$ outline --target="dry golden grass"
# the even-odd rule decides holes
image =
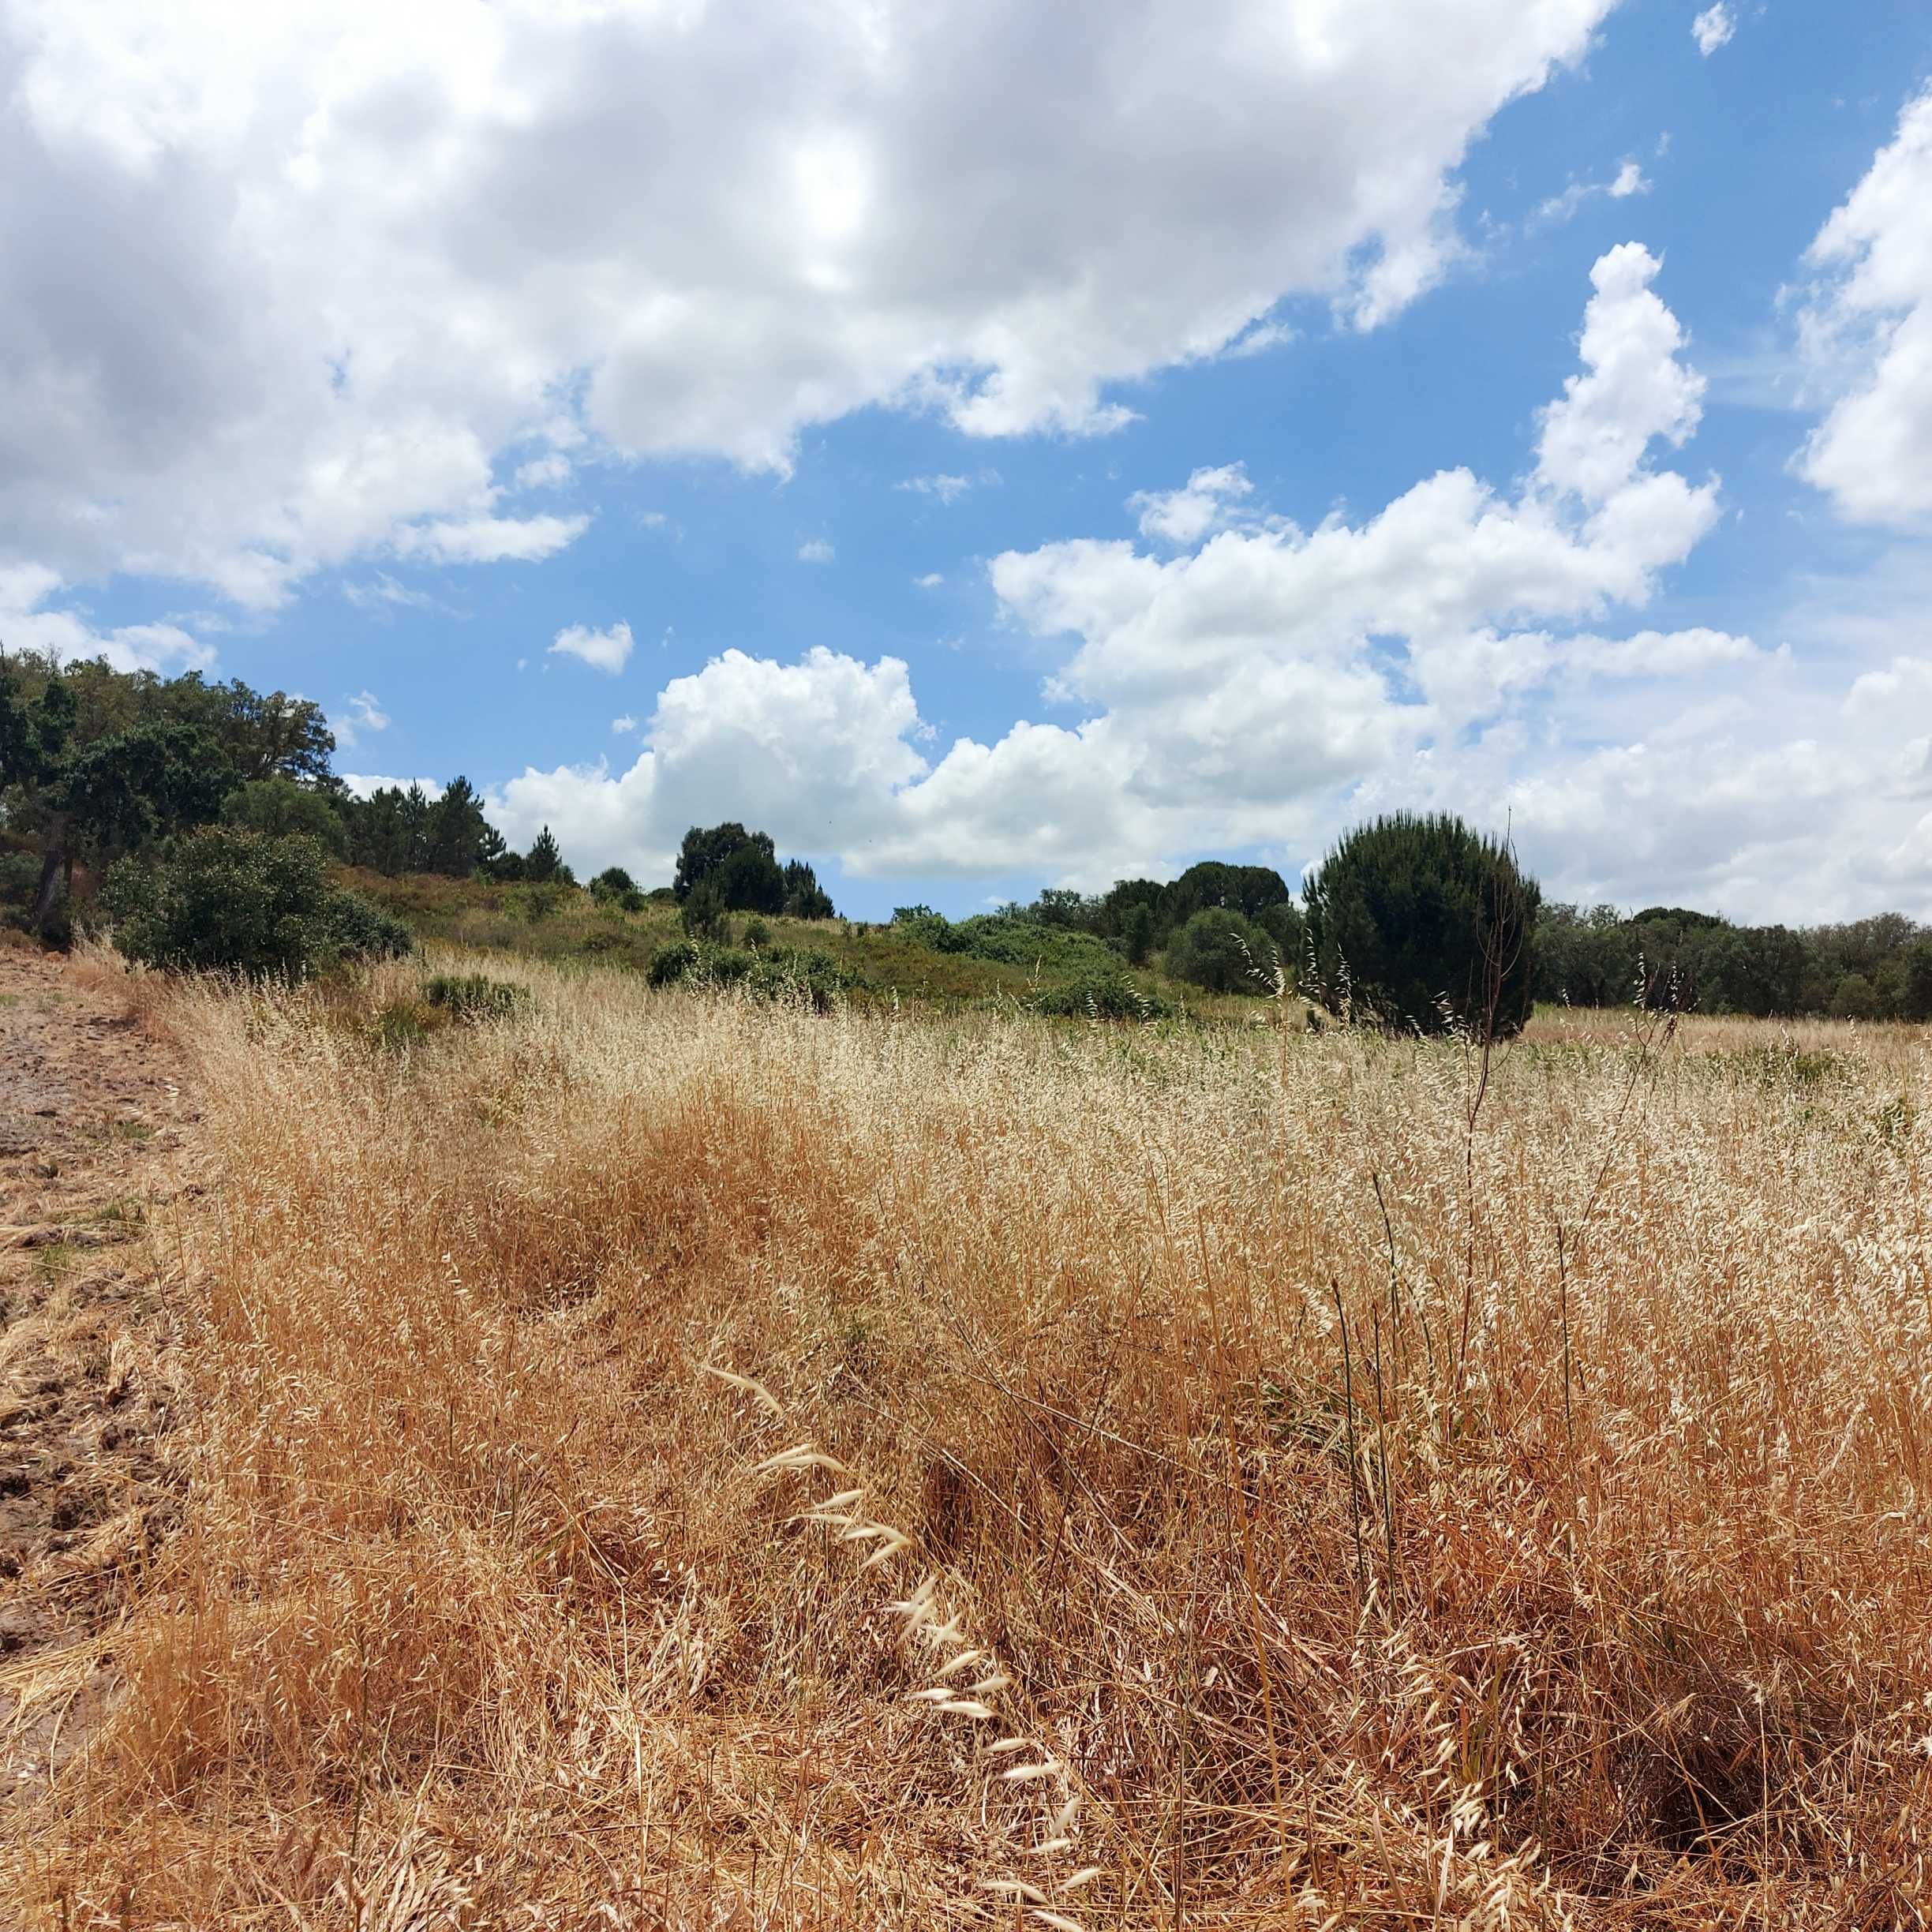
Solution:
[[[1932,1726],[1932,1262],[1924,1210],[1930,1064],[1920,1034],[1690,1024],[1670,1039],[1620,1017],[1560,1016],[1483,1069],[1458,1047],[1283,1032],[1185,1035],[790,1012],[501,962],[534,993],[522,1018],[382,1052],[361,1022],[402,983],[390,968],[354,998],[178,993],[164,1013],[196,1058],[220,1182],[182,1226],[193,1330],[187,1524],[112,1647],[126,1694],[86,1754],[6,1840],[11,1923],[411,1929],[440,1926],[1889,1926],[1924,1924]]]

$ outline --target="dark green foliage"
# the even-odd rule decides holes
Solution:
[[[407,924],[360,894],[331,885],[326,903],[328,944],[333,946],[336,957],[351,959],[370,959],[404,956],[414,950],[414,941]]]
[[[425,997],[429,1006],[445,1012],[459,1024],[505,1020],[514,1017],[529,999],[525,989],[481,975],[434,975],[425,982]]]
[[[1919,1022],[1932,1020],[1932,939],[1923,939],[1915,942],[1905,952],[1901,960],[1901,1018]]]
[[[708,828],[691,827],[682,841],[674,874],[673,889],[680,904],[706,884],[715,885],[727,908],[777,912],[782,905],[785,887],[769,835],[751,832],[736,821]]]
[[[210,685],[197,674],[167,681],[151,672],[120,673],[103,661],[62,665],[48,653],[0,653],[0,787],[8,833],[36,842],[40,859],[25,922],[49,938],[68,920],[55,909],[63,890],[71,895],[76,861],[95,869],[218,816],[227,795],[245,782],[278,777],[320,781],[334,742],[316,706],[278,693],[264,697],[239,683]]]
[[[1290,903],[1292,896],[1280,874],[1271,867],[1204,860],[1189,867],[1163,890],[1157,912],[1163,934],[1173,932],[1200,910],[1217,908],[1230,909],[1252,921],[1270,907]]]
[[[481,797],[466,777],[458,775],[433,801],[420,786],[380,788],[362,801],[344,796],[339,807],[346,821],[350,863],[392,876],[423,872],[462,879],[479,874],[499,878],[560,876],[560,863],[553,838],[547,851],[547,867],[537,875],[526,873],[528,862],[509,852],[501,837],[484,818]]]
[[[71,832],[99,861],[110,861],[159,839],[213,820],[238,781],[210,735],[196,726],[155,721],[95,741],[68,760],[58,794]]]
[[[389,956],[409,951],[413,942],[400,921],[328,881],[327,855],[314,841],[299,837],[268,838],[247,829],[211,826],[178,841],[167,857],[152,863],[125,859],[110,872],[103,899],[116,923],[114,943],[130,959],[170,970],[214,970],[301,979],[346,959]]]
[[[784,893],[783,911],[787,916],[803,920],[830,919],[837,916],[831,897],[818,884],[813,868],[803,860],[788,860],[784,867]]]
[[[1932,1020],[1932,934],[1896,914],[1844,924],[1806,929],[1737,926],[1713,915],[1657,907],[1625,919],[1610,906],[1584,908],[1559,904],[1541,909],[1536,935],[1537,998],[1583,1006],[1640,1003],[1655,1008],[1777,1017],[1810,1013],[1914,1021]]]
[[[422,859],[419,870],[454,878],[468,878],[478,871],[489,829],[483,815],[481,799],[466,777],[459,775],[451,780],[439,798],[430,805],[424,818]]]
[[[1211,861],[1198,862],[1167,884],[1145,878],[1118,881],[1106,894],[1091,897],[1065,888],[1045,888],[1031,904],[1003,908],[1004,917],[1051,929],[1084,934],[1103,940],[1136,965],[1170,941],[1195,914],[1204,910],[1226,910],[1260,926],[1276,940],[1276,949],[1291,958],[1299,949],[1299,917],[1284,879],[1271,867]]]
[[[754,916],[747,922],[743,935],[744,944],[754,949],[769,948],[772,942],[772,930],[762,919]]]
[[[805,1004],[820,1012],[829,1011],[848,985],[848,976],[832,956],[817,948],[776,948],[758,957],[745,980],[748,989],[756,998]]]
[[[563,869],[560,846],[547,824],[523,859],[522,876],[526,881],[535,884],[547,884],[557,880]]]
[[[1834,989],[1828,1010],[1832,1018],[1870,1021],[1881,1017],[1879,998],[1870,981],[1862,973],[1854,971],[1844,975]]]
[[[762,953],[732,946],[700,944],[687,939],[662,946],[651,960],[647,976],[653,987],[691,982],[724,987],[742,987],[755,998],[803,1002],[820,1011],[828,1010],[850,983],[848,974],[830,955],[818,949],[776,948]]]
[[[1042,993],[1036,1002],[1038,1010],[1048,1014],[1137,1022],[1170,1017],[1174,1010],[1171,1002],[1139,987],[1126,973],[1117,971],[1089,975]]]
[[[721,943],[728,938],[730,930],[724,889],[715,875],[702,878],[684,897],[680,908],[680,923],[685,932],[695,937]]]
[[[819,886],[811,866],[796,859],[780,866],[772,838],[766,833],[751,831],[735,821],[711,827],[689,829],[681,844],[672,890],[680,904],[708,886],[716,889],[724,909],[814,919],[834,916],[831,900]]]
[[[968,949],[968,937],[940,914],[923,904],[895,908],[890,923],[893,930],[920,944],[942,953],[963,953]]]
[[[1530,1014],[1533,979],[1533,927],[1541,896],[1537,886],[1520,872],[1507,847],[1449,815],[1399,814],[1376,820],[1344,836],[1308,883],[1305,917],[1318,994],[1327,1005],[1388,1026],[1431,1033],[1461,1026],[1482,1037],[1503,1037],[1519,1032]]]
[[[245,782],[224,800],[220,814],[223,822],[258,832],[266,837],[303,836],[311,837],[334,858],[348,858],[348,829],[346,815],[339,803],[327,792],[278,775]]]
[[[671,942],[660,947],[652,957],[647,971],[648,982],[653,986],[669,985],[695,972],[701,957],[698,945],[689,939]]]
[[[622,901],[627,897],[638,896],[634,878],[624,868],[614,865],[606,868],[590,880],[588,889],[593,900]]]
[[[477,873],[484,878],[506,882],[515,882],[522,879],[522,856],[510,849],[499,831],[493,826],[486,825],[478,842]]]
[[[978,915],[953,923],[944,949],[1009,964],[1058,972],[1084,968],[1097,973],[1118,970],[1119,957],[1104,941],[1080,930],[1042,925],[1022,913],[998,912]]]
[[[1257,924],[1229,908],[1216,907],[1196,912],[1174,935],[1168,945],[1165,962],[1170,975],[1215,993],[1271,993],[1279,956],[1277,945]]]

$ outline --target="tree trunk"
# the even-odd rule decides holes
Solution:
[[[58,882],[64,874],[71,893],[72,856],[66,848],[65,822],[58,822],[46,834],[40,874],[34,903],[32,922],[36,934],[44,938],[57,899]]]

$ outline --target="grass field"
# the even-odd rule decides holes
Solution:
[[[376,1022],[419,969],[386,967],[354,990],[253,996],[134,984],[129,995],[194,1066],[209,1190],[154,1236],[178,1267],[189,1404],[176,1440],[184,1520],[110,1643],[125,1694],[52,1793],[8,1826],[6,1879],[21,1923],[51,1926],[923,1927],[1908,1926],[1932,1901],[1932,1255],[1925,1215],[1930,1063],[1923,1032],[1561,1014],[1499,1054],[1291,1028],[1148,1030],[872,1009],[810,1013],[500,957],[471,963],[529,989],[515,1017],[386,1048]]]

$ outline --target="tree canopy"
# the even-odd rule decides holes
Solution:
[[[1533,937],[1540,893],[1503,843],[1474,831],[1452,815],[1397,813],[1346,833],[1309,879],[1305,894],[1307,934],[1318,990],[1326,1002],[1390,1026],[1432,1033],[1460,1026],[1485,1038],[1514,1035],[1530,1017],[1533,987]]]

